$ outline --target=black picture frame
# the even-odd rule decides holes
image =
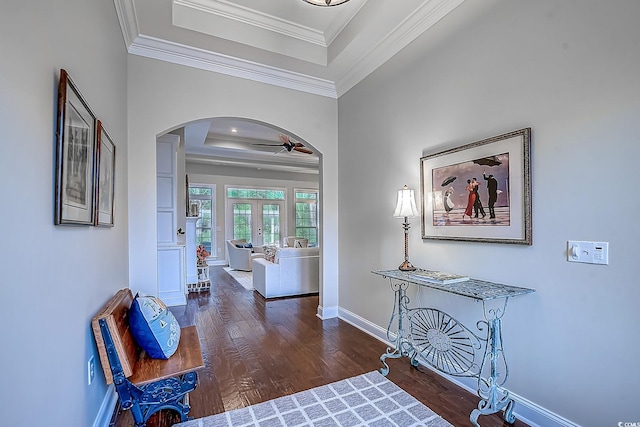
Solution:
[[[94,225],[95,215],[95,172],[96,150],[96,117],[67,72],[61,68],[58,89],[58,100],[56,144],[55,194],[54,225]]]

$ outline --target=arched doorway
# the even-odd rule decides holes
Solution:
[[[315,215],[317,223],[315,232],[301,229],[299,213],[310,201],[299,199],[313,193],[318,207],[314,212],[321,212],[321,153],[310,144],[287,130],[260,121],[235,117],[217,117],[193,121],[175,127],[165,134],[177,137],[180,141],[176,150],[177,200],[188,200],[188,188],[180,185],[181,177],[188,176],[188,185],[206,190],[212,197],[211,201],[212,211],[203,212],[209,221],[208,230],[198,229],[202,236],[210,237],[201,239],[205,245],[209,245],[214,264],[226,264],[225,241],[234,237],[237,227],[234,223],[233,202],[229,202],[228,196],[230,191],[239,189],[281,193],[283,210],[277,219],[282,228],[275,238],[273,229],[269,230],[270,243],[283,241],[285,236],[292,236],[304,231],[313,236],[310,240],[313,245],[318,245],[322,256],[322,235],[319,231],[322,227],[322,215]],[[266,203],[260,199],[250,203],[241,203],[250,209],[260,206],[260,215],[255,212],[249,217],[256,218],[262,215],[264,206],[279,206],[272,202]],[[189,214],[188,207],[183,214],[178,210],[176,217],[177,230],[181,228]],[[262,222],[253,229],[263,233],[268,231]],[[268,241],[261,235],[259,240],[254,237],[253,241],[261,245]],[[207,222],[200,218],[199,223]]]

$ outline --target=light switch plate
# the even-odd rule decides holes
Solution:
[[[568,241],[567,246],[567,261],[573,262],[608,265],[609,258],[608,255],[608,242],[573,241]]]

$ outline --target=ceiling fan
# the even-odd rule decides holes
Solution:
[[[253,145],[269,146],[280,147],[284,147],[278,151],[273,154],[277,154],[281,152],[287,150],[285,151],[291,152],[292,150],[307,154],[313,154],[313,152],[305,147],[302,143],[293,141],[287,136],[280,134],[280,139],[282,142],[282,144],[270,144],[254,143]]]

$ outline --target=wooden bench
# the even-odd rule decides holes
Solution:
[[[131,409],[136,427],[144,427],[151,414],[163,409],[173,409],[180,414],[181,422],[187,421],[190,408],[188,401],[188,393],[197,387],[197,370],[204,365],[198,334],[195,326],[182,327],[178,349],[168,360],[150,358],[138,345],[129,330],[128,313],[134,297],[129,289],[121,289],[108,301],[92,320],[92,327],[102,367],[108,384],[114,383],[123,409]]]

